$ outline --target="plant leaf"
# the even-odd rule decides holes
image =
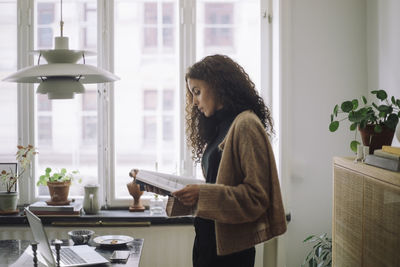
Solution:
[[[385,123],[386,126],[392,130],[395,130],[397,125],[399,121],[399,119],[398,115],[397,115],[393,113],[389,115]]]
[[[376,95],[378,99],[380,99],[382,101],[386,99],[387,97],[387,93],[383,90],[379,90]]]
[[[361,143],[355,140],[354,140],[350,143],[350,147],[352,151],[356,153],[357,151],[357,145],[361,145],[359,144]]]
[[[394,96],[392,96],[391,99],[392,104],[396,105],[396,100]]]
[[[378,108],[379,111],[382,112],[386,112],[384,113],[388,114],[392,113],[393,109],[391,106],[384,105],[380,105]]]
[[[351,111],[352,109],[353,111],[353,105],[352,101],[346,101],[342,103],[341,106],[342,111],[347,113]]]
[[[339,107],[337,104],[336,104],[333,111],[334,116],[337,116],[338,111]]]
[[[353,108],[351,109],[356,110],[358,107],[358,100],[356,99],[354,99],[352,100]]]
[[[362,100],[365,106],[366,103],[367,105],[367,100],[365,96],[362,96]]]
[[[332,132],[334,132],[338,129],[339,125],[339,121],[334,121],[332,122],[331,122],[329,126],[329,130]]]
[[[376,126],[375,124],[374,131],[376,133],[381,133],[382,132],[382,128],[381,125],[377,124]]]

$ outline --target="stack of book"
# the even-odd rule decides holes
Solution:
[[[57,206],[49,205],[45,202],[43,201],[39,201],[29,205],[29,210],[33,213],[39,216],[80,216],[82,208],[82,202],[72,202],[68,205]]]
[[[382,146],[382,149],[379,149],[375,150],[373,155],[367,155],[365,159],[365,163],[371,165],[389,170],[393,171],[400,172],[400,147],[388,146]]]

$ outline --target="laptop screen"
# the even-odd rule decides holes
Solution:
[[[29,210],[30,209],[25,208],[25,212],[30,226],[33,237],[36,242],[38,242],[38,250],[39,252],[45,259],[50,266],[55,266],[55,260],[51,251],[51,250],[46,233],[44,230],[41,220]]]

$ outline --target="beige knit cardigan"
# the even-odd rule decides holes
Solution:
[[[252,111],[244,111],[235,118],[225,138],[219,147],[222,151],[222,155],[217,176],[216,184],[201,184],[197,208],[195,215],[202,218],[215,220],[217,255],[226,255],[246,249],[286,232],[286,223],[280,188],[274,156],[266,131],[258,117]]]

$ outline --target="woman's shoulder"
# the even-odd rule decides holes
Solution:
[[[253,111],[249,110],[246,110],[238,114],[233,123],[234,125],[238,126],[242,126],[246,127],[251,126],[261,126],[263,129],[261,121],[259,118]]]

